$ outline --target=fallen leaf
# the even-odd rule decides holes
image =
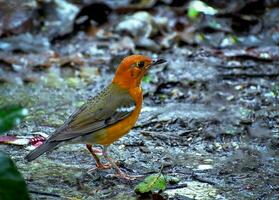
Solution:
[[[139,183],[134,189],[136,193],[143,193],[159,191],[164,191],[166,189],[167,181],[165,177],[161,174],[154,174],[145,178],[143,182]]]

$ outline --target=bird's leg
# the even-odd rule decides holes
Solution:
[[[86,144],[86,146],[89,151],[92,155],[96,162],[96,165],[97,169],[109,169],[111,168],[111,164],[110,163],[102,164],[100,160],[92,148],[92,145],[88,144]],[[95,167],[94,169],[90,169],[89,172],[91,172],[95,170]]]
[[[133,180],[137,178],[141,177],[143,176],[130,176],[123,172],[117,165],[108,155],[107,150],[107,146],[104,146],[103,153],[104,157],[107,159],[111,166],[115,169],[116,173],[113,176],[119,177],[127,180]]]
[[[120,169],[115,163],[108,155],[107,150],[107,146],[104,146],[103,150],[103,154],[106,159],[116,171],[116,173],[123,173]]]

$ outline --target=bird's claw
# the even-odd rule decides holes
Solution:
[[[133,180],[140,178],[144,177],[142,176],[144,175],[129,175],[121,171],[122,172],[118,172],[114,174],[109,174],[105,176],[111,178],[115,177],[130,181]]]
[[[110,163],[106,163],[104,164],[100,163],[96,163],[96,167],[92,168],[87,171],[89,173],[91,173],[97,170],[105,170],[114,168]],[[114,163],[118,166],[120,164],[119,161],[117,161]]]
[[[104,164],[100,163],[95,165],[97,166],[93,168],[92,168],[87,171],[89,173],[91,173],[97,170],[105,170],[113,168],[112,167],[110,163],[106,163]]]
[[[110,163],[100,164],[102,163],[96,165],[96,167],[97,169],[102,170],[111,169],[112,167]]]

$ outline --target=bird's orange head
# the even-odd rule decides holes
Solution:
[[[159,59],[153,60],[151,58],[141,55],[132,55],[123,59],[121,63],[119,65],[116,72],[114,77],[113,82],[123,88],[129,89],[132,88],[139,87],[142,79],[149,68],[152,66],[164,63],[167,61],[163,59]]]

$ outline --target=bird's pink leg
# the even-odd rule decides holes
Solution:
[[[87,144],[86,145],[86,146],[89,151],[92,155],[96,162],[96,168],[92,169],[91,169],[87,172],[91,172],[93,171],[97,168],[98,169],[110,169],[112,167],[110,163],[102,164],[100,160],[96,154],[97,153],[101,153],[100,152],[98,149],[93,149],[92,146],[93,145]],[[97,152],[95,151],[97,150]]]
[[[107,150],[107,146],[105,146],[103,152],[103,154],[106,159],[109,162],[110,166],[114,168],[116,173],[113,175],[111,176],[122,178],[126,180],[133,180],[137,178],[141,177],[143,176],[131,176],[123,172],[117,165],[108,155]]]

